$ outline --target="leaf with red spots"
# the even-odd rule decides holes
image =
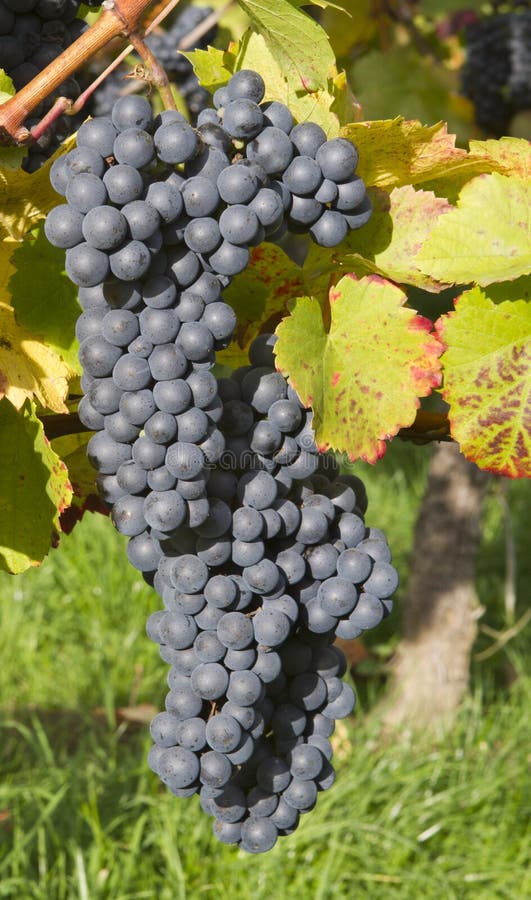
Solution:
[[[87,456],[87,445],[92,433],[85,433],[66,435],[52,440],[52,448],[60,456],[67,468],[70,481],[72,485],[73,493],[71,504],[62,514],[60,520],[61,530],[65,533],[70,533],[86,512],[97,512],[108,515],[109,509],[98,494],[96,483],[96,471],[90,463]]]
[[[527,139],[511,137],[503,137],[498,140],[491,139],[483,141],[473,140],[469,143],[471,155],[490,159],[498,166],[503,175],[516,175],[528,178],[531,174],[531,145]]]
[[[313,407],[317,443],[322,450],[330,448],[346,452],[352,461],[359,457],[373,463],[385,453],[385,441],[414,421],[420,398],[428,395],[440,382],[440,342],[431,332],[431,323],[404,305],[408,297],[398,287],[374,275],[358,279],[348,274],[330,291],[330,326],[326,328],[319,302],[309,296],[297,299],[289,316],[277,328],[278,341],[275,349],[277,366],[288,377],[304,403]]]
[[[449,415],[452,435],[460,444],[463,454],[482,468],[513,478],[531,476],[531,303],[520,300],[495,303],[477,287],[462,294],[455,302],[455,310],[437,321],[436,328],[446,347],[442,360],[444,371],[444,397],[450,405]]]
[[[338,263],[349,271],[354,271],[359,275],[373,272],[398,283],[407,283],[425,290],[439,292],[446,286],[421,270],[416,261],[416,256],[441,217],[452,209],[447,200],[436,196],[432,191],[416,191],[410,184],[392,190],[390,195],[380,190],[370,191],[373,204],[373,215],[364,227],[350,234],[339,250],[335,251]]]
[[[59,516],[71,502],[72,492],[66,467],[51,447],[44,434],[42,423],[36,416],[34,404],[27,400],[20,411],[5,397],[0,401],[0,431],[2,438],[0,445],[0,569],[16,574],[40,563],[50,548],[54,533],[60,530]]]

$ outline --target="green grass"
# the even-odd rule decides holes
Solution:
[[[117,723],[117,707],[164,701],[166,667],[144,634],[145,619],[158,605],[155,595],[126,562],[122,540],[102,517],[88,516],[39,569],[17,578],[0,577],[0,626],[3,646],[0,673],[0,898],[23,900],[132,900],[137,897],[158,900],[240,900],[358,898],[452,898],[524,900],[531,895],[529,835],[525,835],[531,804],[525,793],[530,738],[526,717],[530,692],[522,661],[527,636],[520,634],[488,662],[474,665],[472,691],[452,732],[438,738],[404,735],[401,740],[382,740],[370,709],[385,686],[372,679],[357,715],[338,733],[337,782],[295,833],[262,857],[251,857],[217,843],[211,832],[211,823],[198,807],[197,798],[181,802],[165,791],[146,766],[147,727]],[[371,498],[368,522],[387,529],[399,571],[406,576],[416,509],[422,492],[426,468],[426,450],[398,447],[376,471],[362,467]],[[494,495],[489,499],[477,588],[491,624],[503,628],[503,534],[499,504]],[[519,603],[529,574],[522,554],[530,485],[509,486],[519,563]],[[509,661],[513,680],[510,688],[502,677]],[[389,622],[390,630],[398,628],[398,615]]]

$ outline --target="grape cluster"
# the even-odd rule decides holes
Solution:
[[[293,833],[301,814],[314,808],[318,792],[329,788],[335,780],[330,742],[335,720],[350,714],[356,700],[350,687],[341,680],[346,668],[344,656],[332,643],[335,637],[352,638],[377,625],[391,610],[397,577],[383,533],[366,528],[363,517],[367,502],[363,483],[354,476],[340,476],[333,456],[319,454],[313,437],[311,415],[274,367],[274,335],[261,335],[250,347],[250,363],[217,383],[222,404],[219,428],[225,439],[225,451],[207,473],[206,487],[213,506],[205,527],[177,529],[167,547],[162,547],[154,583],[166,608],[151,615],[147,634],[160,645],[161,656],[170,666],[166,711],[157,716],[150,727],[155,744],[149,755],[150,766],[177,797],[199,793],[203,809],[214,817],[214,833],[222,842],[235,843],[251,853],[270,850],[278,836]]]
[[[176,16],[165,30],[158,30],[146,38],[146,43],[164,68],[172,84],[176,85],[186,104],[193,122],[201,110],[210,105],[210,93],[201,87],[190,63],[178,50],[179,44],[211,14],[212,8],[204,6],[187,6],[182,11],[178,9]],[[90,98],[89,107],[91,114],[96,116],[109,115],[113,105],[123,94],[127,83],[124,78],[128,71],[125,66],[121,66],[110,75]],[[215,40],[218,28],[215,24],[188,49],[204,49]]]
[[[363,181],[355,173],[358,152],[349,141],[329,139],[315,123],[296,124],[283,103],[263,103],[264,83],[257,73],[241,69],[214,98],[217,109],[202,111],[195,130],[174,110],[154,116],[148,100],[134,95],[118,99],[110,117],[95,118],[79,128],[77,148],[56,161],[51,170],[52,185],[67,201],[50,212],[44,228],[51,243],[66,250],[66,272],[78,287],[82,312],[77,323],[84,396],[78,409],[82,422],[95,433],[87,449],[116,528],[129,538],[127,556],[162,597],[165,609],[151,617],[147,630],[171,668],[167,709],[151,726],[155,742],[149,763],[179,797],[199,792],[204,808],[215,816],[215,834],[254,853],[269,849],[279,834],[288,834],[334,778],[329,741],[335,719],[349,714],[355,701],[352,690],[341,681],[345,660],[331,645],[335,635],[350,638],[377,624],[388,613],[397,578],[383,534],[364,525],[365,493],[360,480],[339,476],[334,457],[317,453],[310,412],[274,365],[274,335],[261,335],[251,346],[249,365],[218,381],[211,372],[217,350],[229,344],[237,321],[221,292],[249,262],[250,248],[265,239],[275,240],[287,230],[309,230],[316,242],[332,247],[371,216]]]
[[[81,0],[0,0],[0,64],[12,80],[17,91],[24,87],[81,35],[88,26],[82,19],[77,18]],[[31,148],[23,165],[27,172],[36,171],[72,130],[66,118],[60,118]],[[33,127],[52,106],[57,97],[64,96],[74,100],[80,93],[79,85],[75,77],[69,77],[32,112],[32,117],[25,122],[27,128]],[[93,6],[100,3],[88,3]]]
[[[503,13],[476,20],[467,25],[465,32],[466,58],[462,73],[462,91],[474,104],[476,121],[484,131],[497,137],[507,133],[511,118],[518,112],[531,109],[531,11],[525,10],[519,12]]]

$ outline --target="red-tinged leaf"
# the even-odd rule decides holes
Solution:
[[[370,191],[373,204],[373,214],[367,225],[351,234],[335,253],[336,258],[342,267],[360,274],[372,271],[398,283],[405,283],[429,291],[438,292],[448,286],[420,270],[416,262],[416,256],[441,216],[453,209],[446,199],[437,197],[430,191],[415,190],[410,184],[392,190],[390,196],[381,190]]]
[[[470,140],[470,151],[471,155],[492,160],[496,164],[498,171],[505,175],[514,175],[522,177],[531,177],[531,145],[529,141],[522,138],[508,137],[503,137],[499,140],[490,139],[485,141]]]
[[[431,323],[404,306],[407,297],[398,287],[374,275],[357,280],[352,274],[341,279],[330,292],[330,327],[326,331],[320,304],[314,298],[304,297],[296,300],[291,313],[277,328],[278,341],[275,350],[278,367],[289,379],[304,403],[313,407],[317,443],[322,451],[331,448],[346,452],[351,460],[359,457],[373,463],[385,453],[385,441],[414,421],[420,398],[428,395],[440,382],[440,363],[438,358],[442,348],[436,336],[430,333]]]
[[[455,303],[455,311],[439,319],[435,326],[446,347],[442,360],[444,368],[444,397],[450,405],[449,415],[452,435],[458,441],[465,456],[483,469],[513,478],[531,476],[531,303],[522,300],[494,303],[477,287],[462,294]]]

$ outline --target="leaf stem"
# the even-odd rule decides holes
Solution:
[[[148,73],[148,80],[156,87],[160,94],[166,109],[176,109],[175,103],[166,72],[156,57],[137,32],[132,32],[129,37],[131,44],[137,53],[145,63]]]

